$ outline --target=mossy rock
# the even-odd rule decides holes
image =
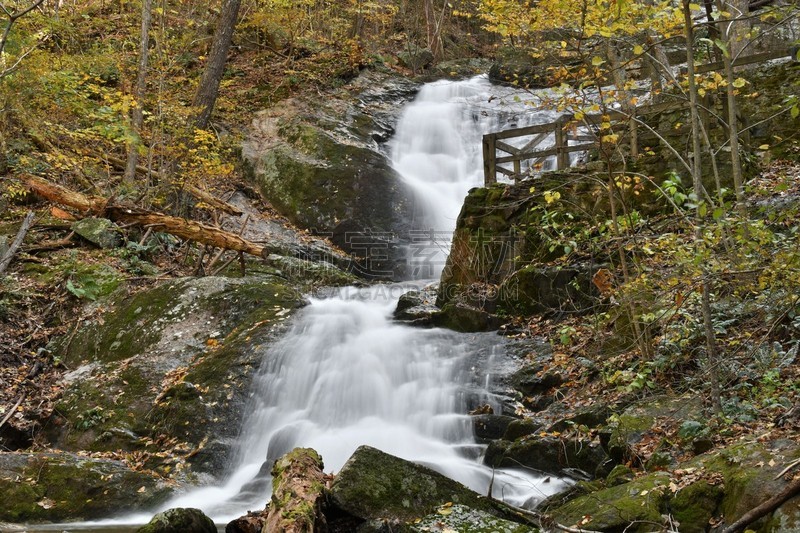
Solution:
[[[138,529],[136,533],[217,533],[217,528],[211,519],[198,509],[192,508],[173,508],[156,514],[148,524]]]
[[[390,455],[369,446],[361,446],[354,453],[337,475],[330,492],[330,501],[338,509],[365,520],[387,519],[410,522],[436,512],[437,508],[448,503],[459,504],[506,519],[511,518],[514,514],[499,504],[477,494],[461,484],[426,467]]]
[[[513,468],[522,466],[554,475],[568,475],[572,477],[585,475],[591,478],[606,467],[610,468],[607,455],[599,443],[580,438],[563,438],[550,436],[540,437],[534,435],[513,441],[494,441],[489,445],[484,458],[485,464],[495,468]]]
[[[145,449],[147,445],[145,438],[174,437],[195,451],[189,462],[198,470],[219,473],[224,466],[226,454],[238,432],[238,426],[229,422],[241,418],[250,381],[260,360],[259,346],[270,343],[284,327],[285,320],[304,303],[301,295],[279,278],[256,276],[239,279],[213,277],[177,280],[120,300],[101,320],[86,326],[54,348],[54,353],[75,370],[65,376],[66,388],[45,434],[53,444],[66,449],[105,451]]]
[[[670,503],[674,519],[679,523],[680,531],[688,533],[702,533],[706,531],[710,520],[714,517],[725,491],[724,487],[720,484],[712,484],[705,480],[700,480],[685,487],[676,492]]]
[[[109,516],[119,511],[120,502],[124,502],[127,510],[132,511],[156,505],[165,500],[171,493],[173,489],[157,477],[149,473],[133,471],[125,463],[113,460],[89,458],[66,452],[26,453],[6,453],[0,453],[0,510],[0,522],[26,522],[88,520]]]
[[[392,254],[390,234],[407,234],[407,222],[412,219],[411,198],[400,177],[372,138],[362,138],[363,126],[348,127],[361,112],[342,101],[311,104],[292,99],[263,112],[254,121],[252,138],[243,149],[249,176],[269,203],[292,222],[302,228],[330,236],[333,242],[346,252],[362,257],[373,256],[368,270],[377,272],[383,269],[392,272],[396,258]],[[377,247],[388,255],[384,258],[375,260]],[[374,123],[372,130],[380,128]]]
[[[573,267],[565,268],[531,265],[518,270],[502,282],[499,291],[500,306],[508,313],[526,315],[554,314],[558,315],[571,314],[582,314],[595,309],[599,302],[597,289],[591,281],[598,266],[583,268]]]
[[[701,400],[691,395],[685,395],[680,397],[659,396],[645,399],[637,403],[623,412],[610,426],[611,432],[608,444],[608,453],[615,461],[620,462],[635,458],[630,448],[640,441],[647,432],[651,430],[659,417],[669,417],[679,421],[689,416],[694,416],[703,409]]]
[[[800,446],[794,441],[780,440],[767,443],[751,442],[738,443],[718,451],[702,455],[689,462],[687,466],[702,468],[706,474],[716,473],[721,475],[724,492],[714,515],[724,515],[726,523],[731,523],[766,500],[769,495],[777,494],[784,489],[788,481],[784,478],[775,479],[786,464],[800,458]],[[747,527],[759,532],[790,531],[800,522],[800,515],[797,508],[797,502],[789,501],[772,515],[762,518]],[[779,529],[781,524],[787,525],[788,529]]]
[[[652,531],[655,524],[662,524],[662,515],[667,509],[670,477],[666,472],[649,474],[629,483],[597,491],[578,497],[548,513],[556,522],[568,526],[577,526],[596,531],[624,531],[637,532]]]
[[[102,248],[116,248],[122,246],[123,240],[120,228],[115,223],[108,219],[92,217],[88,217],[77,221],[72,224],[71,229],[78,235],[90,242]]]
[[[539,532],[538,528],[502,519],[488,513],[462,505],[455,504],[445,505],[438,507],[435,512],[422,518],[418,523],[408,525],[408,532],[421,533],[435,531],[453,531],[461,533],[532,533]]]

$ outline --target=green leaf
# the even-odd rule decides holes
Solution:
[[[715,208],[712,214],[713,219],[716,221],[720,220],[723,216],[724,214],[724,210],[722,207],[719,207]]]
[[[797,118],[800,113],[800,107],[797,106],[799,105],[796,105],[792,107],[790,113],[792,118]]]
[[[714,42],[715,46],[721,50],[726,57],[730,57],[728,47],[726,43],[719,39],[715,39]]]

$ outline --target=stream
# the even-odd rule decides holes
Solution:
[[[501,412],[500,400],[492,392],[493,378],[505,363],[505,340],[494,333],[462,334],[447,330],[414,328],[395,322],[391,315],[401,294],[437,279],[444,265],[452,233],[464,197],[470,188],[482,185],[481,136],[488,131],[552,120],[554,112],[533,113],[508,92],[505,96],[483,77],[457,82],[437,82],[425,85],[403,112],[389,147],[393,165],[416,195],[417,205],[413,227],[426,237],[418,241],[416,253],[409,253],[410,270],[419,281],[338,290],[325,297],[315,297],[295,316],[291,327],[280,341],[264,349],[262,366],[254,381],[238,449],[224,483],[194,489],[165,503],[161,508],[198,507],[221,525],[251,509],[262,509],[268,498],[268,471],[274,460],[297,446],[315,448],[323,458],[326,472],[337,472],[357,447],[365,443],[394,455],[427,465],[485,495],[493,477],[493,495],[514,505],[531,507],[543,498],[564,488],[564,482],[553,479],[546,483],[537,473],[510,470],[493,472],[479,462],[485,446],[475,443],[469,409],[488,403]],[[130,525],[148,522],[152,513],[126,515],[111,521],[65,526],[27,528],[31,531],[59,530],[131,531]]]

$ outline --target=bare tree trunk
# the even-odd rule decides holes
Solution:
[[[697,212],[698,221],[695,239],[697,245],[702,241],[702,228],[700,212],[700,200],[703,196],[703,186],[702,181],[700,123],[698,107],[699,101],[695,77],[693,50],[694,35],[689,0],[683,0],[683,7],[687,56],[687,71],[690,106],[692,145],[693,152],[692,163],[692,174],[694,191],[698,205]],[[710,378],[712,403],[715,413],[721,413],[721,403],[718,377],[717,372],[717,348],[710,309],[710,300],[709,277],[707,271],[703,268],[701,281],[703,322],[706,341],[706,362]]]
[[[152,0],[143,0],[142,5],[140,51],[136,85],[134,91],[134,104],[131,120],[131,126],[135,135],[139,138],[143,123],[143,108],[146,89],[146,82],[149,57],[149,35],[152,18]],[[138,158],[138,140],[128,142],[127,161],[123,181],[129,185],[134,183]]]
[[[722,57],[727,84],[726,89],[729,135],[729,139],[731,150],[732,176],[734,181],[734,187],[738,211],[743,220],[746,215],[746,209],[744,203],[743,174],[740,156],[740,148],[737,113],[738,108],[734,92],[734,73],[733,62],[738,54],[735,50],[741,50],[741,46],[735,46],[742,37],[736,30],[733,23],[729,20],[721,20],[720,33],[723,43],[727,46],[727,50],[723,50]],[[731,8],[728,2],[717,0],[717,7],[721,12]]]
[[[224,73],[224,69],[232,41],[233,34],[237,21],[241,0],[223,0],[220,17],[214,36],[206,67],[203,73],[193,104],[198,110],[195,120],[195,125],[202,129],[206,128],[210,119],[218,94],[220,84]]]

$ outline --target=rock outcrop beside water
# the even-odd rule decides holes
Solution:
[[[410,100],[418,89],[415,83],[385,74],[370,72],[353,81],[341,94],[314,100],[290,99],[259,113],[253,121],[248,139],[243,146],[243,155],[253,181],[269,203],[292,222],[315,233],[330,236],[334,243],[347,252],[364,259],[360,262],[363,273],[383,278],[402,277],[402,266],[394,252],[398,237],[405,238],[412,215],[409,194],[387,157],[385,144],[393,133],[398,112],[404,102]]]
[[[0,453],[0,522],[31,522],[98,519],[117,513],[123,501],[127,510],[132,511],[154,506],[164,501],[174,491],[174,486],[147,472],[134,470],[123,461],[88,457],[68,452],[22,453],[7,453]]]
[[[239,430],[238,424],[229,421],[240,419],[250,381],[260,359],[258,346],[269,343],[282,328],[283,321],[304,303],[304,299],[281,279],[268,276],[255,276],[248,278],[210,277],[172,281],[129,298],[124,295],[109,305],[113,311],[88,324],[53,348],[71,371],[66,375],[63,395],[45,432],[52,444],[68,450],[115,451],[120,450],[145,452],[144,463],[165,473],[181,467],[180,453],[189,454],[188,463],[195,472],[221,473],[229,449]],[[162,454],[164,444],[175,451],[176,456],[167,457]]]

